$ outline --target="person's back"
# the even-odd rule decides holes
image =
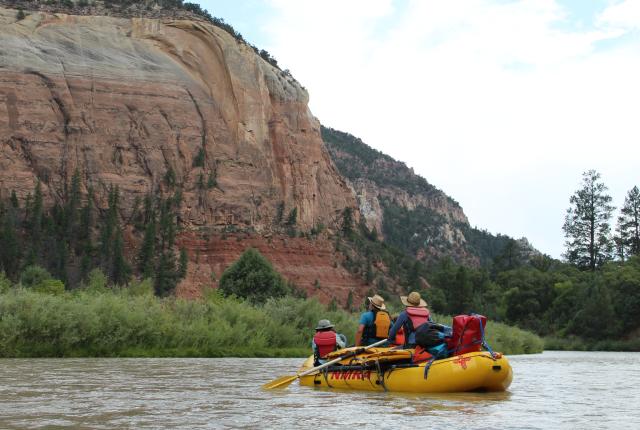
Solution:
[[[327,355],[334,351],[346,347],[346,339],[344,335],[336,333],[332,325],[329,320],[324,319],[319,321],[316,331],[312,341],[312,346],[316,365],[324,362]]]
[[[387,338],[391,322],[390,316],[386,309],[383,298],[377,294],[368,298],[369,302],[369,309],[361,315],[358,330],[356,334],[356,346],[362,345],[366,346]]]
[[[415,335],[416,329],[423,324],[431,320],[429,311],[426,307],[427,303],[423,300],[418,292],[413,292],[406,296],[401,296],[401,301],[406,307],[404,311],[400,313],[396,321],[391,328],[389,334],[389,342],[396,342],[396,336],[401,328],[404,330],[405,343],[405,347],[410,348],[416,346]]]

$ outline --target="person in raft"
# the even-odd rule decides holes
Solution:
[[[416,346],[415,331],[418,327],[426,322],[431,322],[430,312],[427,308],[427,303],[423,300],[418,292],[412,292],[407,296],[400,296],[401,302],[407,307],[400,314],[390,330],[388,338],[390,343],[395,343],[396,335],[401,328],[404,330],[405,343],[403,348],[413,348]]]
[[[369,303],[369,309],[361,315],[358,329],[355,336],[356,346],[367,346],[379,341],[387,338],[389,333],[389,329],[391,325],[391,319],[389,314],[386,310],[384,299],[380,296],[376,294],[372,297],[368,297]]]
[[[322,364],[327,361],[325,359],[328,353],[346,347],[346,337],[342,334],[335,333],[334,327],[329,320],[323,319],[318,322],[315,334],[312,341],[312,346],[314,355],[315,365]]]

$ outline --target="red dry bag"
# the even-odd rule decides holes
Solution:
[[[484,340],[484,329],[486,325],[487,317],[480,315],[473,314],[469,315],[458,315],[453,318],[452,332],[452,336],[448,343],[448,349],[452,355],[461,355],[466,353],[480,351]]]

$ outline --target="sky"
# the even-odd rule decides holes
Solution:
[[[635,185],[640,186],[640,0],[244,0],[205,0],[200,3],[214,15],[225,19],[250,42],[268,51],[309,90],[311,111],[323,124],[353,134],[369,145],[405,163],[461,204],[472,226],[518,238],[525,237],[539,250],[557,258],[564,252],[563,222],[570,196],[580,187],[582,173],[592,168],[600,172],[616,207],[622,206],[626,193]]]

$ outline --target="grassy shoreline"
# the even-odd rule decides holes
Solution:
[[[334,323],[338,331],[345,334],[352,345],[360,314],[353,314],[340,310],[329,311],[315,299],[304,299],[289,297],[268,300],[264,305],[255,306],[242,300],[224,297],[217,292],[213,292],[203,300],[193,301],[171,298],[158,298],[143,290],[129,289],[77,290],[54,295],[17,287],[0,294],[0,358],[31,357],[305,357],[311,353],[310,343],[318,319],[328,318]],[[534,334],[498,323],[488,322],[487,339],[493,349],[509,354],[542,352],[542,340]],[[437,316],[439,321],[450,324],[450,317]]]

